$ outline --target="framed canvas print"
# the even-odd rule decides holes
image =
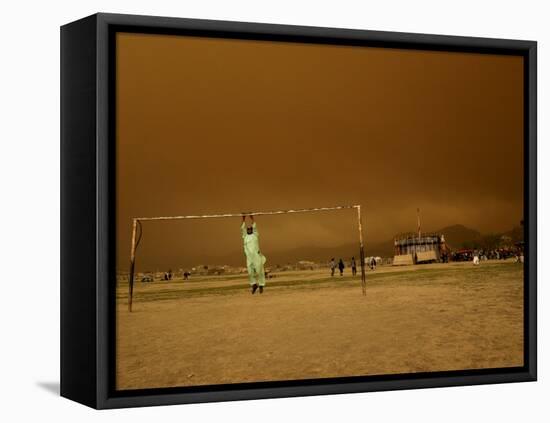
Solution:
[[[108,408],[536,380],[536,42],[107,14],[97,14],[61,27],[61,395],[95,408]]]

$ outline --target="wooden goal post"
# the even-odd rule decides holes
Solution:
[[[361,273],[362,295],[366,295],[365,257],[362,224],[361,205],[348,205],[343,206],[312,208],[271,211],[249,212],[219,214],[201,215],[164,216],[154,217],[137,217],[132,219],[132,230],[130,260],[129,283],[129,289],[128,308],[131,313],[132,309],[133,294],[136,254],[136,250],[140,242],[142,233],[141,222],[148,221],[173,220],[195,219],[226,218],[248,216],[275,215],[295,213],[318,212],[331,211],[349,209],[356,209],[357,213],[359,240]]]

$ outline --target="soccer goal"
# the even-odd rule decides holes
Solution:
[[[363,295],[366,295],[365,255],[364,250],[361,210],[361,205],[349,205],[343,206],[312,208],[287,210],[233,213],[204,215],[167,216],[151,217],[137,217],[132,219],[132,231],[130,257],[128,310],[132,311],[134,280],[136,257],[136,252],[142,237],[143,230],[142,227],[142,222],[151,221],[162,221],[192,219],[204,219],[227,218],[249,216],[276,215],[298,213],[324,212],[351,209],[355,209],[357,213],[357,220],[359,240],[359,253],[361,272],[361,283]]]

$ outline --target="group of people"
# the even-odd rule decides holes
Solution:
[[[167,270],[169,271],[163,273],[162,279],[165,281],[170,281],[172,280],[174,275],[171,269]],[[188,280],[191,275],[192,274],[188,271],[183,271],[182,274],[183,280]]]
[[[485,259],[489,259],[504,260],[508,258],[514,257],[518,257],[519,255],[523,255],[523,251],[519,248],[515,249],[511,249],[499,248],[501,249],[490,250],[486,252],[482,251],[480,252],[481,256]]]
[[[491,249],[487,250],[481,249],[465,250],[461,250],[451,253],[451,261],[475,261],[496,260],[505,260],[509,258],[515,258],[518,262],[524,251],[520,248],[500,248],[498,249]],[[475,258],[477,255],[477,260]]]
[[[524,252],[520,249],[513,250],[505,249],[497,249],[488,251],[480,250],[474,250],[472,254],[473,256],[472,261],[474,265],[479,265],[480,261],[491,260],[504,260],[513,257],[515,262],[524,263]]]
[[[372,269],[370,270],[376,270],[377,265],[377,261],[375,257],[370,257],[370,258],[366,260],[366,264]]]
[[[340,274],[340,276],[343,276],[343,272],[345,267],[345,265],[342,259],[340,258],[338,262],[338,264],[336,264],[335,258],[332,258],[330,262],[331,275],[333,278],[337,267],[338,267]],[[354,268],[355,262],[353,258],[352,270]],[[355,273],[356,271],[356,266],[355,268]]]
[[[338,264],[333,256],[330,261],[331,276],[334,277],[337,267],[341,276],[343,276],[344,270],[346,266],[342,258],[338,259]],[[370,257],[369,259],[365,259],[365,264],[375,271],[377,263],[375,257]],[[350,264],[351,269],[352,273],[352,276],[356,276],[357,272],[357,265],[355,257],[351,257]]]

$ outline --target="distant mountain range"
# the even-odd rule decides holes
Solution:
[[[318,247],[314,246],[293,248],[277,251],[272,251],[266,252],[269,265],[273,266],[277,264],[282,265],[286,263],[294,263],[300,260],[317,261],[327,261],[334,257],[337,259],[341,258],[348,259],[353,256],[359,257],[359,247],[358,243],[351,243],[334,247]],[[460,224],[454,224],[432,232],[443,234],[448,245],[453,249],[459,249],[466,245],[478,242],[482,239],[482,235],[479,231],[472,229]],[[365,245],[365,252],[366,256],[373,256],[392,257],[394,253],[393,239],[380,242],[369,243],[367,238]],[[211,258],[211,263],[238,265],[243,263],[243,255],[242,250],[222,256]],[[498,235],[508,235],[518,231],[517,229]]]
[[[268,260],[267,267],[295,263],[301,260],[319,262],[327,262],[333,257],[337,259],[342,258],[348,261],[353,255],[357,259],[359,255],[359,246],[357,242],[331,247],[312,246],[289,248],[278,250],[264,250]],[[489,245],[497,246],[503,238],[507,238],[513,243],[523,240],[523,227],[516,227],[509,231],[495,234],[482,234],[478,231],[459,224],[454,224],[432,232],[443,234],[448,245],[454,250],[462,248],[496,248]],[[211,256],[201,263],[200,254],[196,255],[198,260],[192,258],[193,264],[244,266],[245,262],[243,250],[239,249],[219,256]],[[370,242],[368,237],[365,241],[365,256],[393,257],[394,251],[393,239],[380,242]],[[173,269],[179,267],[172,264]],[[172,267],[166,263],[167,268]]]

